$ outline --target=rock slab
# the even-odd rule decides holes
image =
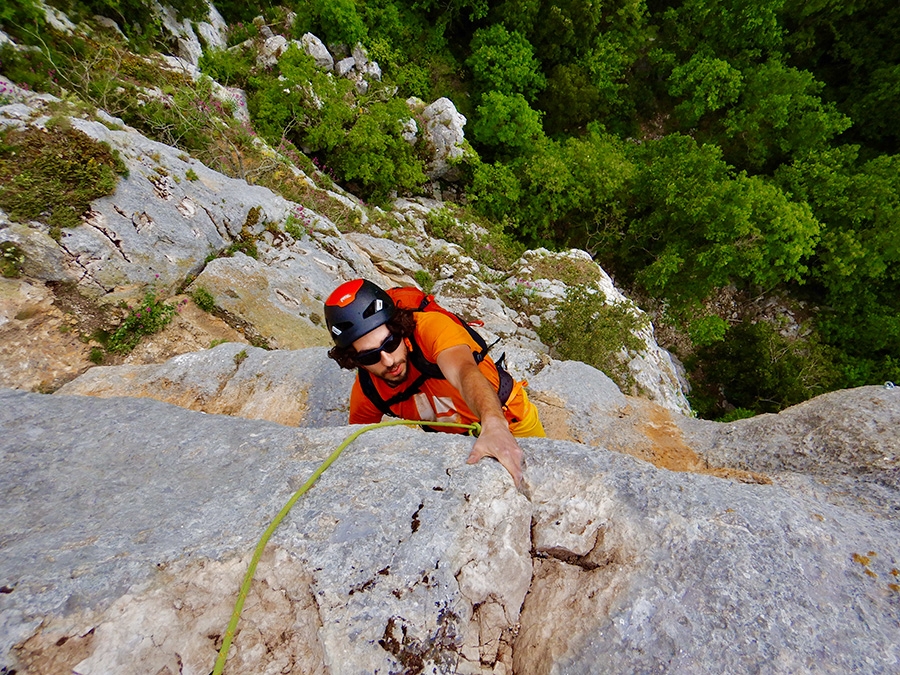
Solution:
[[[359,438],[294,508],[273,538],[248,601],[227,672],[280,672],[291,664],[305,672],[352,674],[382,672],[493,673],[753,672],[892,673],[900,668],[900,648],[895,640],[900,612],[897,514],[830,489],[826,480],[810,491],[777,476],[770,485],[750,484],[687,471],[676,473],[598,446],[544,439],[524,439],[530,496],[516,492],[497,463],[465,464],[470,438],[387,427]],[[0,666],[26,673],[74,673],[209,672],[248,556],[271,517],[353,428],[302,428],[195,412],[152,400],[32,394],[7,390],[0,393],[0,432],[4,438],[0,537],[3,543]],[[873,478],[857,476],[860,495]],[[900,410],[898,397],[881,403]]]

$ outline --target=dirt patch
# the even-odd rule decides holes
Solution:
[[[541,422],[549,439],[579,442],[572,434],[569,424],[570,412],[566,409],[564,401],[558,397],[547,393],[537,393],[533,394],[529,393],[529,399],[533,401],[538,409]]]
[[[161,363],[176,355],[206,349],[220,342],[250,343],[243,333],[229,326],[225,321],[202,310],[187,296],[177,296],[166,300],[180,309],[171,322],[162,332],[144,338],[130,355],[122,356],[106,354],[98,340],[99,333],[112,330],[124,317],[125,311],[84,295],[73,283],[47,282],[23,279],[0,279],[0,386],[34,392],[51,393],[96,365],[108,365]]]
[[[250,343],[245,334],[233,328],[222,319],[202,310],[187,296],[176,296],[166,301],[178,307],[178,312],[168,326],[161,332],[144,338],[140,344],[121,362],[135,365],[157,363],[161,363],[177,355],[207,349],[219,343],[230,342]]]
[[[604,435],[602,444],[606,449],[630,455],[651,463],[656,467],[678,472],[689,472],[705,474],[746,483],[769,484],[772,480],[761,474],[725,467],[712,467],[686,443],[680,430],[668,409],[646,399],[629,397],[629,405],[619,411],[616,421],[608,434]],[[576,442],[585,442],[573,435],[569,422],[570,414],[561,398],[545,393],[535,393],[529,397],[535,402],[548,438]]]
[[[631,399],[629,417],[633,417],[635,429],[644,437],[645,442],[632,445],[628,453],[650,462],[658,467],[678,472],[689,472],[706,474],[747,483],[768,484],[772,481],[762,474],[726,467],[712,467],[685,442],[680,429],[675,422],[670,411],[650,401],[642,399]]]
[[[0,386],[44,393],[52,392],[93,365],[89,360],[90,344],[83,339],[78,317],[57,306],[52,290],[42,282],[19,279],[0,279]]]

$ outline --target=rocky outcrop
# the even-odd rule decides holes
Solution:
[[[298,503],[275,534],[254,580],[226,672],[279,672],[290,665],[305,672],[567,673],[678,672],[892,672],[900,656],[895,642],[898,584],[897,488],[884,479],[898,463],[849,477],[843,463],[813,462],[772,472],[769,483],[663,468],[594,443],[525,438],[527,495],[518,493],[497,463],[464,464],[471,439],[388,427],[357,439]],[[0,506],[6,533],[0,614],[4,626],[0,665],[25,673],[209,672],[250,553],[270,517],[352,429],[342,427],[302,428],[196,412],[149,400],[4,392],[0,395],[5,499]],[[833,447],[848,426],[857,429],[853,443],[897,453],[888,425],[900,419],[900,399],[894,391],[871,387],[828,395],[771,418],[786,448]],[[569,432],[584,437],[593,420],[612,445],[637,433],[624,398],[605,377],[560,364],[534,385],[537,398],[583,402],[570,413]],[[717,457],[766,455],[746,446],[733,425],[693,422],[717,437]],[[264,354],[251,349],[238,368],[244,381],[269,378]],[[233,346],[208,353],[223,370],[234,369]],[[876,422],[858,429],[850,420],[880,410]],[[693,448],[711,466],[714,456],[699,444]],[[874,496],[892,498],[875,509]]]

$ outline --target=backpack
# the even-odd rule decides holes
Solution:
[[[446,379],[437,364],[426,359],[412,336],[413,347],[409,355],[409,360],[420,373],[419,377],[406,389],[387,400],[383,399],[375,386],[370,373],[363,368],[358,368],[358,377],[362,391],[385,416],[397,417],[390,407],[407,400],[420,391],[423,384],[429,379]],[[398,287],[385,290],[398,308],[418,312],[438,311],[442,313],[467,330],[472,339],[477,343],[481,351],[473,352],[473,356],[477,365],[483,360],[495,343],[488,345],[482,336],[471,325],[483,325],[483,321],[468,323],[454,313],[438,304],[433,295],[427,294],[415,287]],[[512,377],[503,366],[505,354],[494,362],[498,372],[499,379],[498,396],[501,406],[505,406],[513,390],[514,382]]]

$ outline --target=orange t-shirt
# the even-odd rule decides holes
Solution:
[[[393,406],[392,410],[399,418],[413,420],[457,422],[468,424],[479,421],[462,398],[458,390],[444,379],[428,378],[418,392],[408,399]],[[416,325],[414,337],[425,359],[436,364],[438,354],[448,348],[463,344],[469,345],[474,352],[480,352],[480,347],[471,337],[466,329],[447,316],[439,312],[415,312],[414,317]],[[349,423],[354,424],[369,424],[381,421],[382,413],[363,392],[358,376],[351,391]],[[378,377],[371,377],[382,399],[387,400],[409,387],[420,374],[408,357],[408,376],[405,382],[396,388],[391,387]],[[479,368],[494,389],[498,388],[499,377],[493,360],[488,356],[479,364]],[[466,433],[465,429],[444,428],[440,430],[457,433]]]

